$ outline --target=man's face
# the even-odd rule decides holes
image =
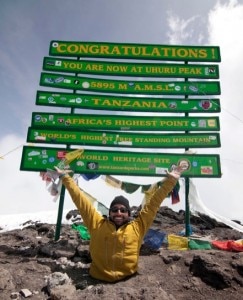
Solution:
[[[119,227],[121,226],[129,221],[129,212],[125,206],[120,204],[117,204],[113,206],[112,207],[110,210],[109,219],[117,226],[115,227]]]

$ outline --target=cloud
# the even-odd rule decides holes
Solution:
[[[243,111],[242,90],[242,77],[241,75],[243,67],[242,55],[243,51],[243,41],[240,37],[241,28],[243,28],[243,5],[238,3],[238,1],[230,1],[225,4],[218,2],[212,7],[207,16],[203,19],[197,15],[191,16],[186,19],[172,13],[168,13],[168,23],[169,31],[168,36],[171,44],[192,44],[193,41],[200,46],[200,39],[206,41],[201,45],[212,45],[220,47],[222,61],[219,65],[220,73],[221,97],[220,95],[221,109],[221,113],[219,114],[221,127],[220,133],[221,141],[221,148],[217,149],[199,149],[197,153],[220,153],[222,178],[202,179],[197,178],[192,180],[195,182],[202,200],[211,210],[223,216],[230,218],[237,218],[242,220],[242,215],[243,203],[240,199],[243,161],[242,157],[243,149],[243,142],[241,138],[243,130],[243,116],[239,113]],[[193,30],[198,27],[199,29]]]
[[[174,14],[170,12],[169,11],[167,20],[169,29],[167,35],[169,39],[169,43],[174,45],[183,44],[187,41],[191,40],[195,34],[195,27],[194,25],[197,20],[198,22],[198,16],[194,16],[190,18],[185,20]]]
[[[15,135],[6,135],[0,142],[0,157],[4,157],[0,161],[1,175],[0,187],[1,195],[0,200],[1,214],[27,213],[48,210],[54,210],[58,211],[58,201],[53,203],[53,196],[50,195],[46,188],[46,184],[40,177],[38,172],[20,171],[20,166],[22,154],[22,147],[27,144],[25,138]],[[140,205],[144,196],[144,195],[140,190],[135,193],[128,195],[122,190],[108,186],[100,176],[98,179],[87,181],[81,177],[79,180],[79,186],[105,205],[108,206],[117,194],[123,195],[131,201],[131,205]],[[76,209],[67,191],[65,195],[64,209]],[[148,178],[137,178],[137,183],[142,184],[147,184],[156,182],[160,179]],[[129,181],[133,182],[133,178],[118,176],[119,180]],[[166,199],[165,203],[170,206],[170,199]],[[38,147],[33,154],[34,156],[38,151]]]
[[[242,58],[243,48],[243,40],[241,37],[241,28],[243,28],[243,5],[237,4],[237,1],[230,1],[229,3],[221,6],[219,4],[210,12],[208,25],[209,39],[209,43],[219,45],[221,50],[222,61],[220,65],[221,73],[221,81],[223,82],[222,89],[222,93],[224,97],[223,107],[233,115],[238,116],[239,119],[243,120],[239,113],[243,109],[242,92],[242,74],[243,62]]]
[[[215,5],[216,1],[203,1],[199,3],[187,0],[187,5],[182,1],[170,1],[166,4],[162,1],[132,1],[114,2],[104,1],[104,5],[100,5],[100,1],[85,1],[85,7],[80,6],[80,1],[73,0],[71,5],[64,0],[56,1],[42,1],[30,6],[31,0],[23,1],[5,1],[0,11],[0,27],[2,38],[0,47],[1,81],[1,96],[4,102],[0,114],[3,126],[0,136],[0,155],[8,153],[0,163],[2,176],[0,181],[1,193],[0,201],[1,209],[1,214],[20,212],[57,209],[58,204],[53,202],[37,172],[19,171],[22,152],[22,146],[26,141],[27,128],[30,124],[32,111],[45,111],[45,107],[35,107],[34,100],[41,71],[42,58],[47,55],[50,39],[120,42],[202,45],[211,45],[220,46],[222,61],[220,65],[220,81],[222,93],[220,97],[222,109],[220,115],[221,131],[220,131],[222,147],[218,149],[199,149],[197,153],[220,153],[223,177],[218,179],[195,179],[196,185],[204,203],[213,211],[227,217],[242,218],[242,205],[240,199],[240,190],[242,178],[242,162],[243,144],[241,140],[243,125],[241,113],[243,109],[242,92],[242,74],[243,62],[242,58],[243,44],[241,33],[243,26],[243,5],[236,1],[220,1]],[[80,186],[108,206],[114,196],[123,192],[109,187],[104,187],[104,182],[99,178],[94,181],[86,182],[80,179]],[[156,182],[158,178],[143,178],[139,177],[120,177],[125,180],[145,184]],[[124,193],[131,201],[131,205],[139,205],[143,196],[140,191],[128,196]],[[67,194],[66,204],[69,208],[74,207]],[[165,200],[164,205],[169,205],[169,201]],[[180,207],[184,208],[183,199]],[[9,23],[9,15],[13,21]],[[166,15],[167,8],[171,10]],[[171,207],[176,210],[178,206]],[[6,134],[13,131],[12,135]],[[14,148],[13,152],[7,153]]]
[[[226,4],[220,4],[220,2],[210,11],[208,19],[208,41],[210,45],[216,45],[220,47],[222,61],[220,64],[220,81],[222,93],[220,97],[222,111],[220,115],[221,130],[220,133],[222,146],[219,150],[221,160],[222,178],[214,180],[205,180],[198,182],[198,186],[201,192],[202,197],[209,207],[216,212],[228,217],[242,219],[243,202],[241,200],[242,171],[243,163],[242,152],[243,154],[243,142],[241,138],[243,130],[243,119],[240,113],[243,111],[242,92],[242,76],[241,76],[243,65],[242,57],[243,47],[243,40],[239,37],[243,23],[243,5],[235,1],[230,1]]]
[[[0,156],[3,157],[0,161],[1,177],[0,187],[1,195],[0,200],[1,214],[22,213],[44,210],[47,206],[51,210],[57,209],[57,203],[52,202],[52,198],[45,189],[45,185],[41,180],[37,172],[19,172],[22,152],[22,148],[25,143],[24,139],[15,135],[6,135],[0,142]]]

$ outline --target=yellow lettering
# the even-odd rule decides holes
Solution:
[[[109,47],[107,46],[102,45],[100,48],[100,53],[103,54],[109,54]]]
[[[120,55],[121,53],[119,48],[120,47],[114,46],[111,51],[110,53],[113,54]]]
[[[101,52],[102,54],[102,50],[98,48],[100,47],[96,45],[93,45],[89,47],[89,52],[93,54],[96,54]]]
[[[97,71],[103,71],[103,65],[99,64],[89,64],[86,66],[86,70]]]
[[[142,67],[137,66],[134,66],[131,68],[131,72],[137,73],[142,72]]]
[[[164,163],[170,164],[168,163],[170,163],[170,159],[166,158],[168,159],[164,158],[154,158],[153,162],[158,164],[159,162],[159,164]]]
[[[66,52],[66,45],[64,44],[58,44],[57,51],[61,53]]]
[[[115,72],[126,72],[127,70],[127,66],[115,65],[107,65],[106,67],[106,71]]]
[[[72,54],[91,54],[106,55],[110,56],[112,55],[116,56],[121,55],[129,57],[137,56],[150,57],[157,57],[166,58],[170,57],[189,58],[207,58],[209,49],[205,49],[185,47],[167,47],[169,46],[161,47],[153,47],[134,45],[120,45],[86,44],[72,44],[58,43],[56,51],[60,53],[64,53],[66,52]],[[141,72],[141,69],[137,71],[137,72]],[[213,54],[215,49],[212,49]]]
[[[127,90],[128,88],[128,84],[126,83],[123,84],[119,83],[118,89],[121,90]]]
[[[153,48],[151,55],[152,56],[160,56],[161,55],[159,49],[157,48]]]
[[[171,126],[175,127],[179,127],[188,126],[189,122],[190,121],[184,120],[160,120],[160,126],[173,127]]]
[[[199,57],[202,58],[206,58],[207,57],[207,53],[206,49],[200,49],[199,52]]]

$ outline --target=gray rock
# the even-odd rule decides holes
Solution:
[[[13,281],[13,278],[10,272],[6,269],[0,266],[0,291],[3,290],[11,290],[15,288],[15,285]]]
[[[27,298],[32,296],[32,292],[27,289],[21,289],[20,292],[21,295],[23,295],[23,297]]]
[[[68,276],[66,273],[56,272],[53,273],[46,277],[46,281],[47,287],[48,292],[51,293],[51,290],[56,287],[62,285],[72,285],[72,281]]]

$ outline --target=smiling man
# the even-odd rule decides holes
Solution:
[[[116,196],[110,205],[109,214],[109,219],[112,223],[113,222],[117,229],[124,224],[128,223],[130,220],[131,209],[130,208],[129,202],[125,197],[121,196]]]
[[[152,224],[154,218],[162,202],[172,190],[180,176],[182,169],[177,167],[171,171],[161,185],[152,195],[150,199],[141,210],[136,218],[131,219],[130,214],[130,207],[129,202],[124,196],[118,196],[111,202],[109,212],[109,218],[106,218],[99,213],[73,179],[66,173],[69,171],[61,170],[56,167],[57,172],[62,180],[62,182],[69,192],[72,199],[79,211],[83,219],[85,225],[88,229],[91,236],[90,241],[90,253],[92,260],[89,273],[93,277],[97,279],[109,282],[116,282],[137,273],[138,267],[138,262],[140,249],[145,235]]]

